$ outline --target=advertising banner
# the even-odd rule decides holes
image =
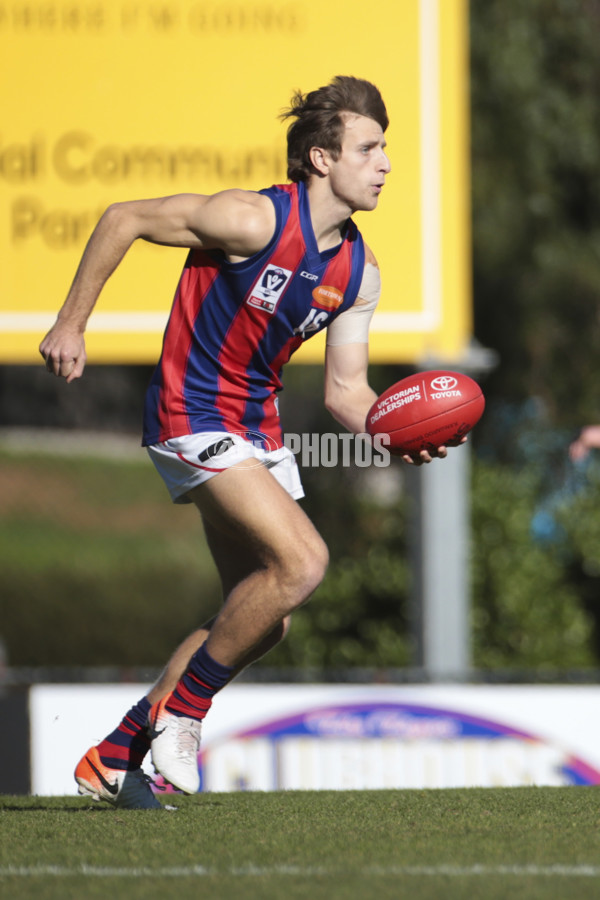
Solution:
[[[587,785],[600,784],[600,728],[595,712],[600,701],[600,688],[593,686],[447,686],[271,685],[233,684],[218,695],[204,723],[202,745],[198,760],[203,791],[274,790],[336,790]],[[121,717],[148,689],[141,685],[35,685],[30,693],[32,792],[43,795],[74,794],[73,768],[84,752],[115,728]],[[148,773],[154,774],[148,757]],[[157,790],[165,787],[158,778]]]
[[[0,363],[37,363],[37,347],[64,299],[89,234],[104,209],[112,202],[184,192],[211,193],[233,186],[254,190],[285,181],[285,125],[277,119],[295,90],[309,91],[341,73],[367,78],[380,87],[389,110],[388,148],[393,168],[376,212],[355,217],[380,263],[384,292],[372,328],[372,361],[393,363],[462,358],[470,336],[467,37],[467,0],[405,0],[384,6],[377,15],[366,15],[364,5],[343,0],[152,0],[0,0],[0,93],[3,113],[0,135]],[[159,352],[162,333],[186,251],[137,243],[109,282],[89,323],[88,356],[95,363],[154,363]],[[296,357],[300,362],[322,361],[323,337],[308,341]]]

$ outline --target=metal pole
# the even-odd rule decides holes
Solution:
[[[416,470],[413,476],[415,546],[413,573],[413,600],[416,617],[417,664],[431,680],[466,680],[471,664],[470,639],[470,587],[468,574],[470,534],[469,494],[470,450],[467,444],[457,448],[450,448],[446,460],[437,460]]]
[[[456,448],[449,448],[447,457],[407,472],[407,489],[412,499],[412,599],[416,664],[429,680],[467,680],[472,663],[470,618],[471,602],[469,568],[471,532],[470,521],[470,473],[471,451],[468,443]],[[496,354],[473,341],[466,356],[459,365],[446,365],[430,360],[421,369],[446,368],[465,372],[473,377],[491,371],[496,365]]]

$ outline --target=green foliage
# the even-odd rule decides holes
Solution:
[[[588,372],[600,349],[600,320],[596,312],[600,286],[600,107],[596,99],[600,74],[600,4],[595,0],[493,0],[471,3],[472,186],[473,240],[476,335],[482,343],[500,351],[501,365],[489,381],[488,390],[507,399],[541,396],[557,424],[577,424],[595,419],[598,407],[598,389]]]
[[[495,670],[539,669],[549,671],[575,669],[598,664],[593,647],[594,621],[584,607],[576,584],[572,582],[564,551],[568,535],[562,535],[558,546],[553,542],[547,545],[533,539],[532,523],[540,498],[540,469],[531,464],[519,470],[505,465],[475,462],[472,495],[473,550],[472,565],[474,663],[476,668]],[[600,531],[600,514],[587,510]],[[576,521],[571,514],[571,526]]]
[[[586,480],[575,496],[564,502],[557,512],[557,518],[565,537],[565,552],[570,553],[572,557],[579,559],[582,572],[592,579],[600,577],[600,470],[595,460],[588,468]]]
[[[400,667],[412,664],[410,625],[407,617],[408,601],[408,573],[404,532],[405,522],[402,506],[384,507],[354,497],[343,519],[345,533],[348,538],[339,557],[335,557],[322,584],[308,604],[294,615],[292,627],[285,642],[268,656],[265,665],[342,668],[352,666]]]

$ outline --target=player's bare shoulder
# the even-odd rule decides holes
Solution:
[[[238,258],[246,258],[263,249],[272,237],[276,223],[275,209],[271,200],[264,195],[256,192],[239,189],[229,189],[210,196],[203,210],[203,220],[207,222],[213,236],[217,238],[219,247],[234,261]]]

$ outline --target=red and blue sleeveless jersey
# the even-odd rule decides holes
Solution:
[[[276,227],[270,242],[263,250],[242,262],[230,263],[221,251],[191,250],[183,269],[164,336],[161,356],[147,391],[144,414],[144,446],[187,434],[211,431],[235,432],[271,450],[283,444],[276,396],[282,388],[281,369],[304,340],[328,326],[331,320],[354,303],[362,280],[365,253],[362,238],[354,223],[349,219],[342,244],[320,253],[313,233],[306,187],[303,183],[274,186],[261,192],[271,198],[276,212]]]

